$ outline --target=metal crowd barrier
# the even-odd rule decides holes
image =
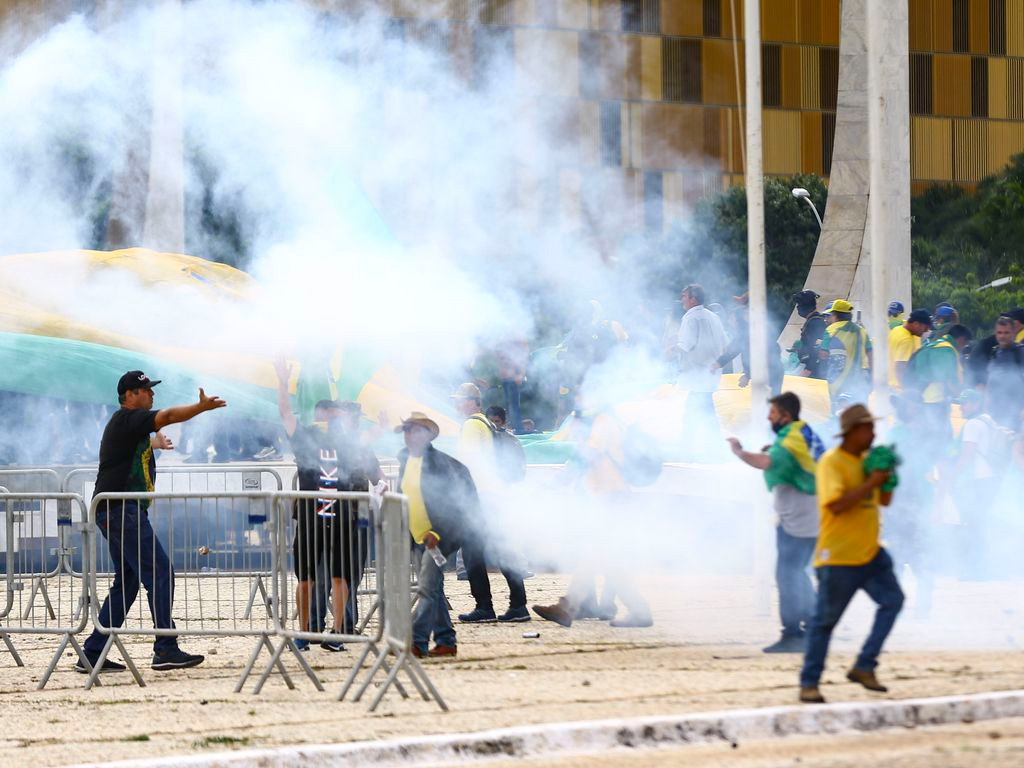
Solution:
[[[0,490],[0,512],[3,518],[6,597],[0,610],[0,635],[18,666],[24,666],[11,637],[22,635],[61,636],[61,641],[38,685],[41,690],[50,678],[68,644],[72,645],[82,663],[89,665],[75,636],[83,631],[88,621],[88,590],[82,581],[59,569],[53,574],[42,574],[37,564],[45,558],[46,539],[23,536],[26,530],[31,533],[36,520],[57,512],[57,508],[76,509],[84,515],[85,503],[79,495],[53,492],[26,492],[14,493]],[[39,549],[21,546],[25,540],[38,543]],[[42,605],[37,605],[37,596],[42,596]],[[31,583],[31,592],[25,588]]]

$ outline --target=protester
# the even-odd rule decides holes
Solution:
[[[486,418],[489,420],[496,430],[504,432],[511,432],[507,420],[507,413],[505,409],[500,406],[489,406],[485,413]]]
[[[875,438],[874,418],[865,406],[855,403],[840,414],[841,444],[825,453],[817,464],[816,485],[821,525],[815,556],[818,585],[817,603],[808,634],[804,664],[800,676],[800,702],[824,703],[819,685],[833,631],[857,591],[863,589],[878,605],[872,629],[847,677],[869,690],[883,692],[888,690],[877,679],[875,672],[883,645],[903,605],[904,596],[895,575],[892,560],[879,543],[880,528],[879,505],[886,506],[891,502],[894,473],[892,469],[865,470],[865,460]]]
[[[905,309],[903,304],[898,301],[892,301],[889,305],[887,310],[889,326],[890,330],[904,325],[904,315]]]
[[[889,386],[894,391],[899,392],[902,388],[908,362],[921,345],[921,336],[931,328],[931,318],[927,311],[918,309],[911,312],[910,316],[905,323],[892,327],[889,333]]]
[[[580,425],[590,423],[589,433],[579,436],[577,454],[566,466],[578,469],[580,499],[587,505],[593,525],[613,524],[630,505],[630,487],[621,470],[625,462],[623,425],[610,410],[603,410],[591,420],[579,416]],[[595,565],[595,553],[588,549],[585,542],[575,542],[582,549],[580,562],[565,595],[552,605],[533,605],[533,611],[542,618],[569,628],[575,619],[582,618],[581,609],[594,600],[596,578],[603,570],[606,590],[600,605],[613,609],[615,596],[624,604],[627,613],[621,618],[612,618],[612,627],[648,627],[653,625],[650,608],[626,570],[629,565],[611,556],[600,556],[601,566]],[[606,613],[604,608],[595,608],[595,615]]]
[[[952,400],[958,397],[963,388],[963,375],[961,359],[961,352],[972,338],[969,329],[961,325],[952,325],[940,336],[935,336],[936,330],[931,337],[911,359],[908,364],[908,385],[920,394],[926,426],[929,430],[929,439],[940,445],[948,441],[951,434],[950,416]]]
[[[742,364],[742,371],[738,384],[742,389],[749,384],[751,376],[751,366],[749,308],[749,294],[734,297],[737,306],[732,315],[733,334],[725,350],[715,364],[725,372],[733,359],[739,356]],[[772,395],[778,395],[781,389],[784,373],[780,351],[775,332],[770,327],[766,331],[766,358],[768,366],[768,386]]]
[[[770,399],[768,418],[776,437],[774,444],[766,452],[756,453],[745,451],[737,438],[729,438],[733,453],[748,465],[764,471],[765,482],[772,493],[777,516],[776,539],[777,546],[776,579],[779,595],[779,608],[783,635],[777,642],[763,649],[767,653],[803,652],[805,634],[814,606],[814,591],[807,570],[814,551],[818,532],[818,509],[815,496],[815,463],[824,451],[823,443],[806,422],[800,420],[800,401],[797,395],[787,392]]]
[[[439,434],[439,425],[423,413],[414,412],[394,430],[404,436],[405,447],[399,454],[399,488],[408,500],[410,534],[421,558],[418,579],[419,600],[416,605],[412,630],[413,653],[417,658],[457,656],[457,636],[451,620],[444,588],[443,562],[462,546],[464,534],[471,522],[479,517],[479,500],[476,487],[468,468],[452,457],[436,449],[431,443]],[[431,636],[435,639],[435,648],[428,649]]]
[[[89,668],[80,659],[75,666],[76,671],[87,674],[98,662],[109,637],[97,627],[119,628],[137,598],[140,580],[147,590],[154,627],[158,630],[174,630],[172,607],[175,577],[173,567],[149,521],[149,500],[127,500],[103,504],[97,509],[96,524],[102,535],[107,539],[115,576],[98,618],[98,625],[82,646]],[[153,449],[173,450],[173,443],[160,432],[167,426],[188,421],[201,413],[225,407],[226,403],[218,397],[209,397],[199,388],[199,400],[193,404],[152,410],[154,399],[153,387],[162,382],[152,380],[141,370],[124,373],[117,385],[119,408],[111,417],[104,430],[99,449],[99,464],[94,494],[153,492],[156,464]],[[204,662],[204,656],[181,651],[175,636],[157,636],[154,641],[153,670],[161,670],[192,667]],[[105,659],[100,672],[124,671],[121,664]]]
[[[931,338],[938,338],[947,334],[952,327],[959,323],[959,314],[957,310],[947,302],[941,302],[934,310],[932,319],[934,327],[932,333]]]
[[[832,303],[830,313],[832,321],[825,330],[819,353],[820,362],[825,366],[834,412],[838,411],[836,405],[841,395],[847,395],[855,401],[866,399],[871,389],[872,346],[871,340],[866,330],[852,319],[853,305],[846,300],[838,299]]]
[[[718,389],[721,373],[718,363],[726,348],[726,335],[719,317],[704,306],[705,294],[703,287],[692,283],[684,288],[681,295],[681,302],[685,311],[673,351],[677,354],[679,365],[679,385],[687,394],[683,423],[683,430],[693,445],[718,444],[720,430],[712,394]]]
[[[1014,324],[1015,334],[1015,343],[1020,344],[1024,344],[1024,308],[1015,308],[1006,314],[1010,317]]]
[[[995,335],[996,346],[987,362],[984,378],[982,383],[987,393],[991,416],[1001,425],[1017,432],[1020,426],[1020,413],[1024,405],[1024,347],[1015,342],[1014,325],[1012,318],[1002,315],[996,322]]]
[[[513,558],[503,547],[491,525],[482,515],[471,521],[471,527],[463,535],[462,556],[475,604],[475,609],[458,617],[462,623],[525,622],[531,619],[527,607],[523,574],[509,564]],[[456,408],[464,418],[457,451],[460,460],[469,468],[480,493],[484,514],[493,513],[494,506],[499,503],[501,481],[498,473],[494,426],[481,411],[482,402],[479,389],[471,382],[460,386],[453,396]],[[509,609],[499,617],[495,612],[487,569],[487,554],[495,558],[508,585],[510,596]]]
[[[804,319],[797,348],[797,356],[800,363],[803,367],[803,375],[813,378],[825,378],[825,368],[819,356],[819,348],[827,326],[825,316],[817,311],[817,302],[820,296],[812,290],[804,290],[792,296],[798,315]]]
[[[961,413],[966,420],[961,430],[956,456],[950,472],[945,473],[945,490],[955,498],[964,532],[963,553],[965,567],[976,572],[983,567],[982,557],[989,521],[1001,484],[1003,470],[1010,461],[1012,434],[998,425],[986,411],[984,395],[974,390],[965,390],[960,397]]]
[[[318,569],[326,559],[326,571],[322,577],[330,576],[330,589],[334,620],[332,634],[352,633],[352,612],[348,608],[350,592],[356,592],[362,577],[369,545],[366,531],[359,527],[357,505],[350,501],[338,502],[332,499],[298,500],[293,513],[297,523],[293,543],[293,565],[297,576],[296,601],[300,631],[315,631],[311,619],[311,600]],[[278,380],[278,407],[283,426],[292,446],[298,471],[299,490],[339,492],[357,491],[366,492],[383,477],[375,455],[361,444],[358,433],[345,429],[345,410],[338,401],[322,400],[314,406],[312,425],[300,425],[292,410],[288,392],[290,369],[282,359],[275,363]],[[323,649],[334,652],[345,650],[341,641],[326,639],[319,643]],[[308,648],[308,642],[300,639],[295,642],[300,649]],[[323,607],[318,605],[317,616],[323,616]],[[350,617],[349,626],[345,625],[346,611]]]

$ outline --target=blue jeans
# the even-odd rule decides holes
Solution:
[[[99,613],[99,624],[105,627],[121,627],[137,597],[140,583],[145,586],[154,627],[158,629],[175,629],[171,615],[174,586],[174,571],[168,556],[157,538],[149,521],[148,512],[140,510],[136,501],[111,502],[97,511],[97,526],[106,539],[115,572],[114,581]],[[108,637],[95,629],[83,646],[86,654],[94,658],[100,654]],[[159,653],[176,649],[178,644],[176,636],[157,636],[154,642],[154,652]]]
[[[818,597],[815,613],[808,633],[804,664],[800,676],[801,687],[817,687],[822,674],[832,633],[856,592],[862,588],[878,606],[871,631],[854,665],[857,669],[872,671],[876,668],[883,643],[890,632],[903,605],[904,595],[895,576],[892,559],[884,549],[880,549],[874,559],[862,566],[823,566],[818,568]]]
[[[807,569],[813,555],[816,543],[816,538],[795,537],[785,532],[780,524],[777,528],[777,547],[776,578],[779,596],[779,606],[783,637],[799,637],[804,635],[804,627],[808,626],[814,609],[815,593]]]
[[[417,547],[421,555],[421,560],[418,583],[420,598],[417,604],[413,618],[412,635],[413,644],[423,652],[427,651],[431,633],[437,645],[456,646],[456,635],[451,619],[444,590],[444,577],[442,571],[423,547]]]

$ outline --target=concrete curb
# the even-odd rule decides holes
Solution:
[[[296,768],[307,765],[322,768],[346,768],[350,766],[415,766],[466,764],[497,759],[565,756],[619,749],[641,749],[721,742],[737,745],[740,741],[897,728],[911,728],[1024,716],[1024,690],[945,697],[808,706],[791,706],[680,715],[534,725],[480,732],[381,741],[231,752],[183,757],[168,757],[90,765],[113,768]]]

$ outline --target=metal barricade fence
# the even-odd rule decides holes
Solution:
[[[271,655],[253,690],[257,694],[276,669],[289,687],[295,687],[283,663],[286,650],[320,691],[324,686],[298,649],[301,642],[342,643],[365,646],[338,699],[354,682],[372,652],[376,658],[357,699],[382,669],[387,677],[370,707],[375,708],[392,684],[404,698],[408,696],[396,675],[404,668],[423,697],[441,699],[411,656],[411,632],[402,633],[401,612],[410,610],[408,521],[401,497],[387,493],[384,511],[369,493],[311,491],[280,492],[97,494],[90,505],[85,533],[87,574],[92,621],[106,641],[85,687],[92,687],[111,648],[116,646],[139,685],[145,685],[122,640],[124,636],[179,637],[185,636],[254,637],[256,642],[234,689],[240,692],[265,648]],[[206,572],[175,571],[166,552],[194,548],[202,550],[217,542],[216,531],[233,531],[237,517],[268,518],[269,540],[243,542],[253,556],[267,557],[269,593],[265,602],[253,602],[264,569],[216,568]],[[359,584],[358,567],[368,554],[370,541],[379,542],[375,571],[355,591],[355,608],[380,618],[357,625],[353,616],[350,627],[335,619],[333,627],[316,628],[287,621],[293,594],[310,604],[314,567],[326,561],[338,603],[344,603],[340,579]],[[143,581],[157,618],[150,622],[142,600],[132,600],[137,581]],[[149,518],[168,522],[164,550]],[[205,533],[190,528],[189,520],[206,519]],[[303,574],[303,591],[299,594],[294,573]],[[389,654],[397,657],[394,668],[387,664]],[[134,584],[126,576],[130,571],[139,577]],[[385,633],[389,622],[399,630]],[[109,608],[100,608],[110,593]],[[320,513],[334,509],[335,518]]]
[[[161,467],[155,479],[155,493],[206,493],[276,491],[283,489],[282,467],[253,464],[223,464],[193,465],[180,464]],[[228,552],[216,548],[204,550],[184,547],[169,552],[178,572],[203,574],[225,570]],[[94,466],[71,469],[63,479],[63,491],[79,493],[83,498],[90,498],[93,494],[97,470]],[[76,575],[82,575],[73,555],[82,551],[73,528],[68,531],[68,538],[63,547],[68,554],[62,565]],[[248,520],[231,537],[236,540],[243,536],[260,536],[264,539],[269,536],[266,519],[258,524]],[[265,581],[269,579],[269,570],[261,569]],[[232,564],[238,566],[240,561],[237,557],[232,559]],[[262,528],[262,532],[253,532],[254,527]],[[251,568],[253,563],[242,563]]]
[[[125,635],[141,635],[155,638],[185,636],[254,637],[259,647],[270,647],[269,637],[275,633],[274,606],[280,597],[275,593],[277,566],[276,528],[273,521],[273,493],[258,491],[118,494],[95,494],[89,508],[86,535],[89,551],[87,573],[94,625],[106,638],[97,667],[101,666],[112,645],[117,647],[139,685],[145,684],[120,639]],[[147,591],[148,601],[135,599],[141,584]],[[282,664],[278,668],[290,688],[294,686]],[[87,689],[95,683],[98,673],[95,669],[85,684]],[[175,561],[185,552],[185,568],[177,568]]]
[[[61,636],[61,641],[38,685],[39,690],[45,686],[68,644],[73,646],[82,664],[89,666],[75,637],[83,631],[89,619],[87,587],[83,581],[59,570],[44,579],[37,565],[45,556],[46,539],[32,539],[31,555],[26,557],[24,548],[18,553],[15,548],[27,541],[19,530],[35,518],[56,517],[60,508],[75,510],[84,517],[85,503],[77,494],[50,492],[28,492],[14,493],[0,489],[0,512],[3,518],[5,569],[5,598],[0,606],[0,634],[18,666],[24,666],[11,637],[22,635]]]

